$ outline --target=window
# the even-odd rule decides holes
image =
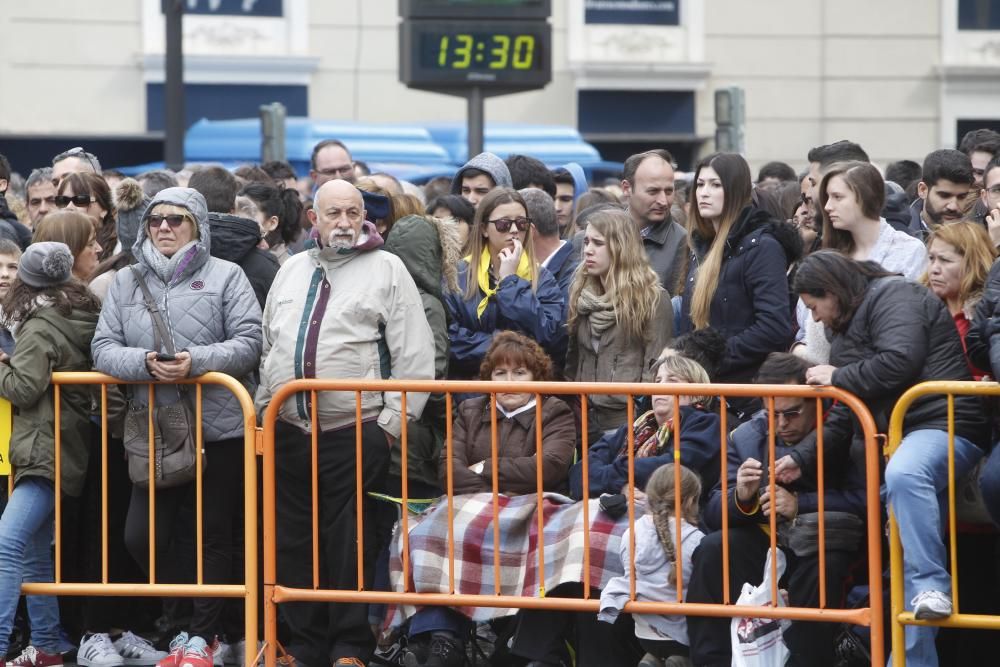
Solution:
[[[1000,0],[958,0],[958,24],[959,30],[980,30],[987,31],[1000,30]]]

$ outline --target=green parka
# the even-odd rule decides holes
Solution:
[[[10,457],[15,476],[15,485],[25,476],[36,476],[55,481],[55,427],[54,392],[50,380],[53,371],[88,371],[92,369],[90,349],[99,314],[74,309],[68,317],[62,315],[53,307],[42,307],[21,323],[17,332],[15,353],[8,362],[0,365],[0,396],[10,401],[14,408],[13,427],[10,446]],[[89,387],[68,385],[61,388],[61,488],[63,493],[76,497],[81,493],[88,462],[89,413],[91,404]]]

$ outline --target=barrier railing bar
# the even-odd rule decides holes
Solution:
[[[55,497],[54,510],[55,515],[54,522],[54,540],[61,547],[62,524],[61,507],[61,455],[62,451],[61,442],[61,389],[60,385],[54,385],[54,455],[54,493]],[[56,583],[61,582],[61,548],[57,548],[55,552],[54,563],[54,579]]]
[[[155,451],[154,409],[156,392],[154,383],[148,383],[148,395],[147,418],[149,444],[148,485],[148,516],[149,550],[148,554],[149,566],[149,584],[156,584],[156,531],[155,512],[156,508],[155,487],[156,476],[155,463],[156,458]]]
[[[454,501],[454,481],[453,458],[453,397],[450,391],[445,391],[446,407],[445,441],[446,451],[446,482],[448,522],[448,543],[449,593],[454,594],[456,590],[455,577],[455,568]]]
[[[501,592],[501,583],[500,570],[501,566],[500,555],[499,498],[498,487],[498,432],[497,409],[497,393],[490,393],[491,442],[491,460],[493,528],[493,557],[494,593],[499,596]]]
[[[771,562],[771,601],[773,606],[778,606],[777,543],[776,481],[775,477],[776,463],[776,443],[774,405],[774,396],[768,396],[766,402],[768,417],[768,463],[769,479],[768,483],[769,497],[769,534]]]
[[[401,490],[402,496],[401,515],[402,543],[403,547],[402,560],[404,592],[409,592],[408,586],[410,570],[409,545],[408,494],[408,467],[407,392],[403,391],[401,395],[401,480]],[[361,474],[360,463],[357,471]],[[363,496],[358,496],[360,503]]]
[[[947,397],[948,457],[948,506],[949,528],[949,541],[951,561],[951,568],[953,612],[958,613],[960,609],[959,604],[959,592],[958,569],[956,503],[955,497],[957,482],[955,474],[955,450],[954,395],[949,393]]]
[[[196,583],[203,584],[203,486],[203,455],[204,449],[202,415],[202,390],[201,385],[196,385],[195,425],[196,441],[196,475],[195,480],[196,502],[196,513],[195,517],[196,525]]]
[[[827,608],[826,589],[825,518],[824,510],[825,506],[825,465],[823,431],[823,415],[821,399],[816,399],[817,418],[816,422],[817,444],[817,485],[818,493],[817,506],[819,519],[818,536],[819,582],[819,608]]]
[[[102,513],[101,536],[102,570],[102,583],[108,583],[109,578],[108,551],[109,538],[108,517],[108,422],[107,385],[102,383],[101,388],[101,503]]]
[[[626,423],[627,429],[628,487],[628,493],[629,499],[628,508],[629,541],[628,548],[630,556],[629,571],[630,588],[629,599],[634,601],[636,597],[635,535],[635,486],[634,463],[635,455],[634,451],[635,445],[635,437],[633,425],[635,421],[634,408],[634,402],[631,395],[627,395],[627,419]]]
[[[312,543],[312,555],[313,589],[319,589],[320,575],[319,550],[319,505],[318,452],[318,441],[319,429],[317,392],[313,390],[310,394],[310,449],[311,471]]]
[[[675,526],[676,536],[674,540],[676,596],[678,602],[683,602],[683,579],[682,516],[681,479],[681,468],[680,411],[679,396],[673,395],[675,422],[673,426],[673,442],[674,484]]]
[[[364,591],[364,562],[363,558],[364,548],[363,512],[365,501],[363,486],[363,450],[362,427],[362,393],[358,390],[355,395],[356,399],[355,430],[355,442],[356,454],[355,458],[356,476],[356,539],[357,591]],[[405,420],[405,413],[401,419]]]
[[[538,549],[539,597],[545,597],[546,593],[545,580],[544,535],[544,521],[543,508],[544,474],[543,430],[542,399],[541,394],[535,394],[536,430],[535,436],[536,456],[536,483],[537,515]]]
[[[21,586],[21,594],[36,595],[102,596],[141,597],[205,597],[248,598],[247,586],[236,584],[174,584],[104,583],[75,583],[69,582],[55,583],[34,583],[24,582]]]
[[[722,543],[723,557],[722,580],[723,602],[727,605],[731,604],[731,600],[729,580],[730,573],[729,558],[730,549],[729,540],[729,517],[728,462],[728,437],[727,420],[728,414],[725,396],[720,396],[719,406],[720,414],[720,477],[722,496]]]

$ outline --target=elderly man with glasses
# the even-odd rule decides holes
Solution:
[[[780,474],[781,460],[817,428],[817,401],[800,397],[775,397],[773,425],[765,409],[731,432],[727,449],[728,480],[727,495],[723,497],[721,483],[712,490],[703,513],[704,523],[714,531],[705,537],[693,555],[693,570],[686,594],[687,602],[723,603],[723,557],[721,523],[723,504],[728,507],[729,578],[730,600],[737,600],[744,582],[760,583],[770,542],[769,537],[771,513],[776,514],[777,542],[787,559],[786,576],[781,585],[789,591],[789,606],[819,607],[819,570],[817,518],[819,493],[816,480],[800,478],[792,482],[777,481],[773,497],[770,492],[769,450],[772,425],[779,480],[785,479]],[[827,461],[823,488],[826,547],[826,598],[830,606],[836,606],[842,598],[842,586],[861,540],[865,504],[863,471],[856,470],[849,461]],[[783,634],[792,656],[787,665],[834,665],[834,623],[794,622]],[[691,658],[696,665],[731,665],[730,618],[688,617]],[[803,385],[808,362],[788,353],[771,353],[759,369],[756,383]]]

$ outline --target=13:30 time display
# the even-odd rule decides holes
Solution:
[[[459,33],[451,35],[441,35],[438,45],[437,65],[442,68],[461,69],[530,70],[535,66],[536,36],[528,34],[511,35],[507,34],[481,34]]]

